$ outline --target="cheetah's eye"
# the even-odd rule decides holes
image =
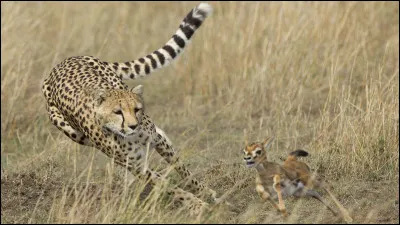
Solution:
[[[122,115],[122,111],[120,110],[115,110],[113,111],[115,114]]]
[[[141,110],[140,108],[134,108],[134,110],[135,114]]]

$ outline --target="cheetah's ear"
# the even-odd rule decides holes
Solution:
[[[103,103],[106,98],[106,90],[104,89],[95,89],[97,90],[93,90],[92,93],[91,93],[97,105],[98,106]]]
[[[267,137],[263,142],[264,150],[267,151],[271,145],[273,140],[274,140],[274,136],[270,136],[272,137]]]
[[[131,89],[132,92],[141,96],[142,96],[143,92],[143,85],[139,85]]]

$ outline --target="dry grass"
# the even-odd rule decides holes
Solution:
[[[108,61],[123,61],[134,59],[158,48],[174,33],[184,15],[198,3],[191,2],[160,2],[156,3],[134,2],[1,2],[1,107],[2,223],[28,222],[35,223],[89,223],[172,223],[176,222],[259,223],[334,223],[343,221],[334,217],[313,199],[287,200],[287,206],[291,216],[284,221],[256,195],[253,184],[254,174],[242,164],[243,129],[247,129],[251,139],[260,139],[267,135],[275,135],[276,139],[270,153],[271,158],[277,161],[295,148],[304,148],[312,154],[304,160],[329,180],[337,197],[352,212],[355,223],[399,223],[398,195],[399,177],[399,2],[264,2],[256,3],[234,2],[212,2],[214,13],[203,25],[184,54],[172,66],[154,73],[149,79],[133,81],[129,85],[144,84],[148,113],[160,128],[164,129],[178,150],[181,157],[198,178],[221,194],[230,190],[229,200],[237,207],[233,210],[220,207],[200,218],[189,217],[184,209],[169,204],[159,192],[152,192],[145,202],[139,195],[145,186],[139,181],[129,185],[114,175],[111,161],[96,150],[75,144],[53,126],[48,119],[41,90],[41,83],[53,66],[68,57],[76,55],[92,55]],[[156,164],[160,158],[156,156],[151,161]],[[179,181],[173,173],[172,182]]]

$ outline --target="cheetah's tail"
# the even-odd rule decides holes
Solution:
[[[179,28],[169,41],[162,47],[147,56],[131,61],[123,63],[112,63],[102,62],[107,64],[123,79],[135,79],[144,77],[152,72],[169,64],[180,54],[181,54],[185,47],[189,43],[192,36],[201,25],[205,18],[212,13],[213,9],[208,3],[200,3],[197,7],[193,8],[182,21]]]

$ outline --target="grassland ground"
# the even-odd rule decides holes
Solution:
[[[276,137],[269,155],[275,161],[280,162],[292,149],[303,148],[311,154],[303,160],[329,181],[336,196],[351,213],[355,223],[399,223],[399,2],[211,2],[215,12],[204,23],[180,58],[169,67],[156,72],[145,80],[128,81],[129,85],[143,84],[146,109],[157,125],[165,131],[174,144],[181,158],[200,180],[217,191],[220,195],[226,193],[234,208],[220,206],[198,218],[189,217],[186,210],[167,201],[162,184],[151,191],[143,181],[128,179],[121,170],[116,174],[112,161],[97,150],[75,144],[50,123],[40,88],[43,80],[57,63],[70,56],[91,55],[107,61],[126,61],[143,56],[164,44],[177,28],[182,18],[198,2],[1,2],[1,223],[174,223],[240,223],[342,223],[341,219],[334,216],[314,199],[288,199],[286,205],[291,215],[285,220],[257,196],[254,187],[254,171],[247,169],[242,160],[241,150],[244,146],[243,129],[247,130],[249,138],[255,140],[272,134]],[[151,154],[150,163],[159,166],[161,172],[170,172],[159,155]],[[175,173],[170,174],[171,185],[180,182]]]

